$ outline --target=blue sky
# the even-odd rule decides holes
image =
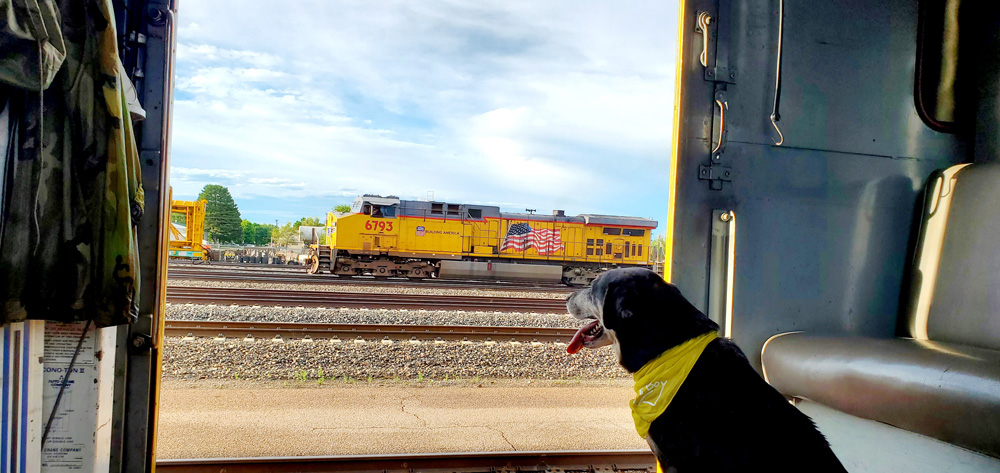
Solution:
[[[597,213],[651,217],[665,225],[671,134],[677,5],[673,2],[605,2],[296,1],[282,2],[200,0],[180,4],[170,182],[176,199],[193,199],[205,184],[227,185],[245,218],[259,222],[292,221],[304,216],[319,216],[362,193],[392,194],[422,200],[432,191],[436,200],[499,205],[509,211],[564,209],[568,214]]]

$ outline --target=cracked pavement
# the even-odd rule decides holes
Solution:
[[[612,449],[649,448],[635,432],[627,402],[633,395],[631,380],[595,381],[541,381],[509,380],[408,384],[380,383],[333,383],[319,386],[314,383],[222,382],[214,381],[180,382],[167,380],[161,392],[157,448],[157,458],[329,455],[482,451]]]

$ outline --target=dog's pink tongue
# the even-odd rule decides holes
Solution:
[[[595,320],[594,322],[590,323],[583,327],[578,330],[574,335],[567,347],[567,353],[574,354],[580,351],[583,347],[583,340],[584,334],[598,324],[598,321]]]
[[[578,332],[574,335],[567,348],[567,352],[570,354],[574,354],[580,351],[583,347],[582,332]]]

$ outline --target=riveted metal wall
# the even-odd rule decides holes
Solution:
[[[917,4],[906,0],[881,2],[821,0],[785,3],[780,128],[785,140],[780,147],[770,118],[775,86],[779,0],[685,1],[681,23],[685,36],[680,57],[681,82],[672,265],[672,281],[702,310],[708,312],[712,209],[733,210],[739,223],[736,232],[735,280],[732,324],[734,338],[758,368],[761,345],[773,334],[797,330],[833,335],[894,336],[916,204],[924,182],[933,170],[971,160],[969,145],[962,137],[933,131],[920,120],[914,106],[913,87],[917,29]],[[716,55],[727,55],[729,78],[724,86],[709,79],[699,60],[703,36],[694,30],[699,11],[711,14],[708,67],[717,66]],[[720,135],[720,89],[725,103],[725,144],[716,161],[709,155]],[[705,167],[712,164],[716,178],[722,168],[731,172],[730,181],[705,181]],[[718,17],[728,11],[728,22]]]

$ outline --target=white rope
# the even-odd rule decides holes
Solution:
[[[36,252],[41,241],[41,235],[38,210],[42,187],[41,182],[43,177],[42,172],[42,155],[44,151],[44,68],[43,43],[40,39],[38,42],[39,62],[39,98],[38,121],[38,139],[37,156],[39,167],[39,180],[36,191],[33,211],[34,223],[36,234],[34,250]]]

